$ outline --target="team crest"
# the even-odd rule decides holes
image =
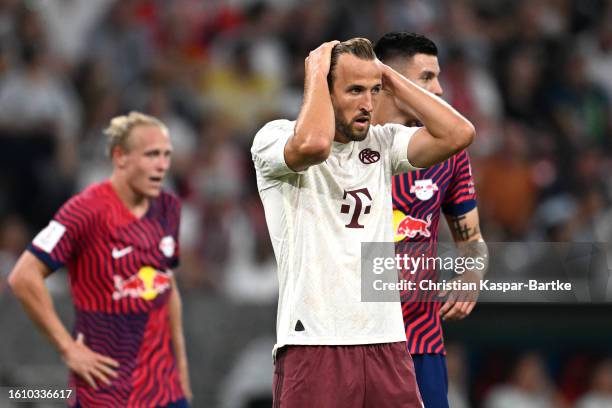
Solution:
[[[431,199],[436,191],[438,191],[438,187],[436,183],[432,183],[432,179],[425,179],[423,180],[415,180],[414,185],[410,188],[410,193],[415,194],[418,199],[425,201]]]
[[[359,154],[359,158],[362,163],[367,164],[372,164],[378,162],[380,159],[380,153],[377,151],[372,150],[368,148],[364,148],[366,149],[361,150]]]
[[[166,236],[161,239],[159,246],[160,251],[168,258],[172,257],[174,255],[175,249],[175,242],[173,237],[171,236]]]

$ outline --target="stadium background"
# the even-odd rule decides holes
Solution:
[[[0,386],[62,386],[67,375],[59,357],[32,325],[8,290],[6,279],[19,253],[68,196],[109,174],[101,131],[112,117],[135,108],[157,116],[169,125],[176,149],[169,184],[183,199],[181,288],[184,298],[185,329],[196,407],[269,407],[277,288],[273,256],[248,152],[255,131],[270,118],[295,117],[301,104],[304,56],[323,41],[361,36],[375,40],[386,31],[400,29],[424,33],[439,44],[445,98],[477,126],[477,139],[471,148],[483,234],[488,241],[612,241],[612,2],[600,0],[380,0],[376,1],[124,0],[0,0]],[[539,406],[569,407],[599,392],[612,407],[612,309],[608,304],[570,305],[480,304],[466,321],[445,325],[454,406],[494,407],[504,399],[532,396]],[[72,319],[65,272],[57,272],[48,282],[64,320]]]

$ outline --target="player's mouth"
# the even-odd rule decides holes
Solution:
[[[163,182],[163,177],[161,176],[151,176],[153,177],[149,177],[149,181],[156,184],[161,184],[162,180]]]
[[[370,121],[370,118],[371,117],[363,115],[365,116],[360,116],[354,119],[353,122],[355,125],[357,127],[362,129],[367,127],[369,125]]]

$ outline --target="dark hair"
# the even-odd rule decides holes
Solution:
[[[373,49],[372,44],[369,39],[356,37],[340,43],[335,46],[334,47],[331,54],[330,68],[327,78],[329,89],[331,90],[333,86],[335,66],[336,67],[339,56],[343,54],[350,54],[364,60],[372,60],[377,59]]]
[[[422,35],[414,33],[401,31],[397,32],[389,32],[379,39],[374,48],[375,53],[380,60],[385,63],[395,58],[410,58],[417,54],[424,54],[434,56],[438,56],[438,50],[434,42],[428,38]]]

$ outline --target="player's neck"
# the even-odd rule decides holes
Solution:
[[[147,197],[137,193],[125,182],[120,179],[116,174],[113,174],[110,179],[111,186],[115,191],[119,198],[125,206],[136,218],[140,218],[145,215],[149,207],[149,200]]]

